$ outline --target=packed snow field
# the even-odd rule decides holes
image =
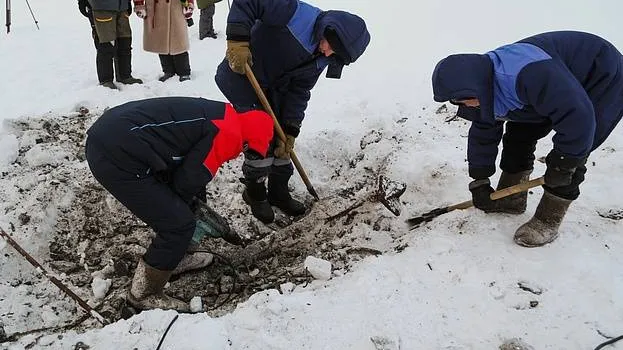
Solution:
[[[549,2],[531,0],[509,4],[486,0],[468,4],[456,0],[436,3],[314,0],[315,6],[348,10],[366,18],[373,40],[360,60],[345,68],[341,81],[321,79],[314,90],[296,150],[322,200],[314,203],[299,178],[292,182],[294,195],[313,205],[309,215],[296,222],[283,218],[273,230],[255,221],[240,197],[240,159],[228,163],[208,187],[210,202],[248,241],[243,249],[213,239],[201,247],[224,255],[210,267],[172,280],[166,291],[187,301],[199,296],[208,312],[180,315],[169,331],[160,349],[490,349],[517,344],[525,349],[588,349],[623,333],[623,256],[623,205],[619,177],[623,170],[623,135],[621,125],[590,158],[581,198],[573,203],[561,227],[561,237],[549,246],[532,249],[519,247],[511,239],[516,228],[530,218],[543,190],[532,189],[525,215],[487,214],[474,209],[451,212],[410,231],[403,220],[438,207],[469,200],[466,154],[467,121],[451,120],[455,109],[431,102],[430,74],[437,60],[457,52],[483,52],[546,30],[573,29],[594,32],[623,48],[619,22],[623,4],[616,0]],[[95,54],[88,21],[81,16],[74,1],[29,0],[41,29],[37,31],[25,1],[13,1],[11,34],[0,36],[2,128],[0,142],[0,226],[47,269],[114,324],[103,328],[0,238],[0,349],[154,349],[176,313],[171,311],[145,311],[125,320],[123,295],[137,260],[149,242],[151,231],[107,194],[90,174],[83,153],[85,129],[107,108],[131,100],[160,96],[195,96],[224,100],[213,81],[216,66],[224,57],[227,2],[217,4],[215,25],[220,38],[198,41],[197,26],[190,28],[192,81],[156,81],[160,71],[157,56],[141,50],[142,24],[132,15],[134,76],[144,79],[144,85],[123,86],[115,92],[96,85]],[[406,185],[400,217],[393,216],[374,196],[379,175]],[[333,264],[330,280],[314,279],[304,268],[308,256],[325,259]],[[545,156],[551,147],[549,139],[539,142],[537,157]],[[545,172],[545,165],[537,161],[533,178]],[[623,349],[620,341],[609,348]]]

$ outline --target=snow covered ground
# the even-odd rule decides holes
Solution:
[[[161,349],[495,349],[507,339],[520,338],[537,349],[588,349],[623,332],[623,222],[598,215],[623,210],[619,175],[623,172],[623,137],[621,125],[591,158],[582,197],[573,204],[561,228],[561,237],[551,245],[536,249],[516,247],[511,238],[517,226],[529,219],[543,190],[535,189],[529,199],[529,212],[515,217],[469,210],[449,213],[411,232],[402,225],[404,219],[440,206],[461,202],[469,198],[465,157],[467,123],[443,121],[452,111],[435,113],[439,106],[431,101],[430,75],[436,61],[454,52],[483,52],[541,31],[565,29],[585,30],[601,35],[623,49],[620,21],[623,5],[619,0],[502,2],[491,0],[438,2],[314,0],[318,7],[346,9],[366,18],[373,40],[361,60],[346,68],[340,81],[321,79],[314,90],[301,136],[297,141],[297,151],[321,197],[349,184],[344,178],[336,182],[334,173],[361,153],[360,140],[378,140],[366,148],[361,167],[385,164],[388,177],[407,183],[401,217],[391,219],[389,233],[380,232],[356,215],[350,233],[358,244],[384,253],[367,257],[329,280],[297,285],[291,293],[269,290],[257,293],[233,311],[217,318],[204,314],[179,316]],[[42,29],[37,31],[24,0],[14,0],[12,33],[0,35],[0,118],[7,123],[0,140],[0,187],[0,225],[41,262],[50,262],[49,244],[63,208],[71,206],[82,187],[91,182],[75,174],[85,174],[85,164],[75,155],[39,145],[37,138],[51,133],[59,136],[56,141],[75,142],[74,135],[48,129],[41,121],[52,117],[83,128],[79,107],[87,107],[94,117],[110,106],[145,97],[181,95],[223,99],[212,79],[225,50],[225,39],[198,41],[197,26],[191,28],[191,82],[157,82],[160,69],[156,55],[141,50],[142,25],[134,15],[131,19],[134,32],[134,75],[147,83],[113,91],[97,86],[93,48],[88,21],[79,14],[75,1],[29,0]],[[41,277],[9,246],[0,239],[0,320],[7,334],[63,324],[81,313],[58,289]],[[82,349],[79,341],[93,349],[154,349],[175,312],[151,311],[90,332],[24,336],[17,342],[0,344],[0,348]],[[235,167],[224,169],[214,184],[232,190],[219,192],[225,200],[241,207],[235,186],[227,181],[239,176]],[[71,158],[70,173],[22,173],[16,178],[16,158],[38,170],[46,164],[61,164]],[[224,32],[227,1],[217,4],[216,30]],[[552,144],[540,142],[537,156],[544,156]],[[92,293],[90,283],[77,291],[86,298]],[[305,195],[304,186],[298,181],[294,184],[299,195]],[[324,222],[318,221],[307,226],[322,230]],[[544,172],[544,164],[536,164],[535,176]],[[380,206],[369,213],[381,215],[384,209]],[[358,178],[356,173],[346,171],[346,177]],[[51,181],[60,177],[67,180],[59,184]],[[623,343],[609,348],[623,350]]]

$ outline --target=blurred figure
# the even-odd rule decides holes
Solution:
[[[213,25],[213,17],[215,13],[215,4],[223,0],[197,0],[197,5],[200,10],[199,33],[199,39],[202,40],[209,37],[214,39],[217,38]]]
[[[116,81],[125,84],[142,84],[142,80],[135,78],[131,75],[132,70],[131,63],[131,49],[132,35],[128,17],[132,12],[130,0],[111,1],[107,0],[78,0],[78,6],[81,13],[88,18],[91,24],[93,41],[97,52],[96,57],[96,65],[98,78],[100,85],[113,89],[118,89],[113,81],[116,74]]]
[[[194,0],[134,0],[134,12],[144,20],[143,47],[145,51],[159,54],[161,66],[164,74],[158,80],[163,82],[178,74],[180,81],[190,80],[191,71],[188,52],[189,48],[188,25],[191,24],[194,7]]]

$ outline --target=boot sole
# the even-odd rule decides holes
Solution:
[[[523,247],[531,248],[540,247],[548,244],[551,243],[558,238],[559,234],[557,234],[554,236],[549,240],[541,244],[531,244],[525,243],[523,242],[518,239],[514,238],[515,243]]]

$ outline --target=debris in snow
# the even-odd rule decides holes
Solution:
[[[330,279],[331,275],[331,271],[332,267],[331,262],[311,256],[308,256],[304,262],[304,266],[307,271],[316,279],[322,280],[326,280]]]
[[[293,290],[294,290],[296,286],[295,284],[290,282],[285,282],[287,283],[283,283],[280,285],[280,289],[283,294],[291,294]]]
[[[192,298],[190,302],[190,308],[191,312],[195,313],[202,312],[203,310],[202,300],[201,297],[197,296],[196,296]]]
[[[129,328],[128,332],[131,334],[137,334],[141,332],[142,328],[142,323],[138,322],[132,322],[132,323]]]
[[[79,342],[77,343],[76,343],[73,349],[74,350],[86,350],[90,349],[90,346],[83,343],[84,342]]]
[[[369,145],[373,143],[377,143],[381,141],[382,137],[382,133],[379,131],[375,130],[371,130],[368,134],[364,135],[360,141],[360,146],[361,150],[363,150]]]
[[[435,113],[437,114],[441,114],[447,112],[448,110],[447,106],[445,103],[443,104],[437,109]]]
[[[615,220],[619,220],[623,219],[623,209],[611,209],[607,210],[597,210],[598,215],[604,218]]]
[[[371,341],[374,345],[376,350],[398,350],[400,349],[399,342],[397,342],[387,337],[381,336],[374,336],[370,338]]]
[[[499,346],[499,350],[534,350],[534,348],[518,338],[514,338],[512,339],[506,340],[503,344]]]
[[[532,293],[536,295],[540,295],[543,293],[543,289],[529,282],[525,281],[519,281],[518,283],[518,287],[523,290]]]
[[[110,287],[111,287],[112,281],[111,279],[103,279],[100,277],[94,277],[92,282],[91,285],[93,292],[94,295],[96,299],[103,299],[106,295]]]
[[[2,343],[8,340],[8,338],[4,329],[4,325],[0,320],[0,343]]]

